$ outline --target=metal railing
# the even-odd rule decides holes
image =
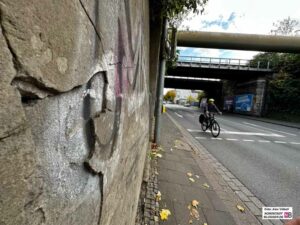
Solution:
[[[270,61],[265,62],[267,61],[262,62],[258,61],[241,59],[227,58],[221,58],[205,57],[185,56],[179,56],[178,61],[178,63],[191,63],[195,64],[204,65],[210,68],[210,67],[214,67],[225,68],[223,67],[234,69],[247,69],[266,70],[271,70],[271,66]]]

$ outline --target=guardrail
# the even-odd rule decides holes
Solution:
[[[194,63],[202,65],[205,65],[209,67],[220,67],[218,68],[224,67],[242,69],[246,69],[267,70],[271,70],[271,65],[270,61],[265,62],[267,61],[262,62],[258,61],[241,59],[225,58],[202,57],[189,56],[179,56],[178,61],[178,63]]]

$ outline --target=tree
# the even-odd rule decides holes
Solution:
[[[278,35],[283,35],[287,36],[296,35],[295,30],[295,29],[299,24],[300,23],[296,20],[289,17],[287,18],[277,22],[273,23],[274,28],[275,29],[271,30],[271,34]]]
[[[279,119],[289,120],[300,121],[300,80],[299,76],[300,74],[300,54],[282,53],[261,53],[253,57],[251,65],[256,65],[259,60],[261,66],[265,67],[268,61],[270,61],[271,67],[278,75],[269,82],[267,102],[268,106],[268,112],[269,116]],[[273,24],[275,28],[270,32],[275,35],[295,35],[295,29],[299,24],[299,22],[288,17],[288,18]]]
[[[174,100],[176,97],[176,91],[175,90],[171,90],[167,92],[164,96],[164,100],[166,101],[170,101],[174,102]]]
[[[187,98],[187,102],[190,104],[196,101],[196,99],[192,96],[190,94]]]
[[[190,12],[198,14],[200,11],[201,15],[204,11],[204,8],[208,0],[162,0],[163,17],[164,16],[165,16],[169,19],[169,23],[171,27],[178,27],[181,23],[188,15]]]
[[[200,102],[202,98],[206,96],[205,92],[203,91],[199,91],[197,96],[197,100]]]

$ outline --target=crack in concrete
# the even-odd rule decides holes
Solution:
[[[91,17],[82,1],[83,0],[79,0],[79,2],[82,8],[85,13],[85,14],[88,18],[88,19],[90,22],[101,44],[102,50],[104,54],[104,48],[102,40],[101,34],[98,30],[94,22]],[[98,6],[94,8],[98,9],[99,1],[97,0],[96,2],[96,6]],[[96,15],[97,16],[98,16],[97,12]]]
[[[104,195],[103,192],[104,186],[103,182],[104,174],[100,173],[97,175],[99,176],[99,180],[100,194],[101,197],[99,210],[98,225],[100,225],[101,221],[102,214],[103,204],[103,199]]]
[[[43,83],[39,81],[35,78],[30,76],[26,77],[16,77],[12,80],[11,85],[15,86],[19,91],[22,97],[25,98],[32,99],[36,99],[34,98],[40,99],[44,98],[48,96],[52,96],[61,93],[55,89],[50,87],[48,87]]]
[[[19,124],[21,125],[15,127],[11,130],[6,133],[5,135],[1,136],[0,137],[0,141],[4,141],[3,140],[12,136],[20,133],[26,130],[27,128],[28,127],[23,124]]]

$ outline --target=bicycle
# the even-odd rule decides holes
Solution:
[[[217,137],[219,136],[220,132],[220,127],[218,123],[215,119],[214,114],[210,114],[209,118],[206,118],[202,113],[199,118],[199,121],[201,125],[201,128],[204,132],[208,129],[210,129],[212,136],[216,138]]]

